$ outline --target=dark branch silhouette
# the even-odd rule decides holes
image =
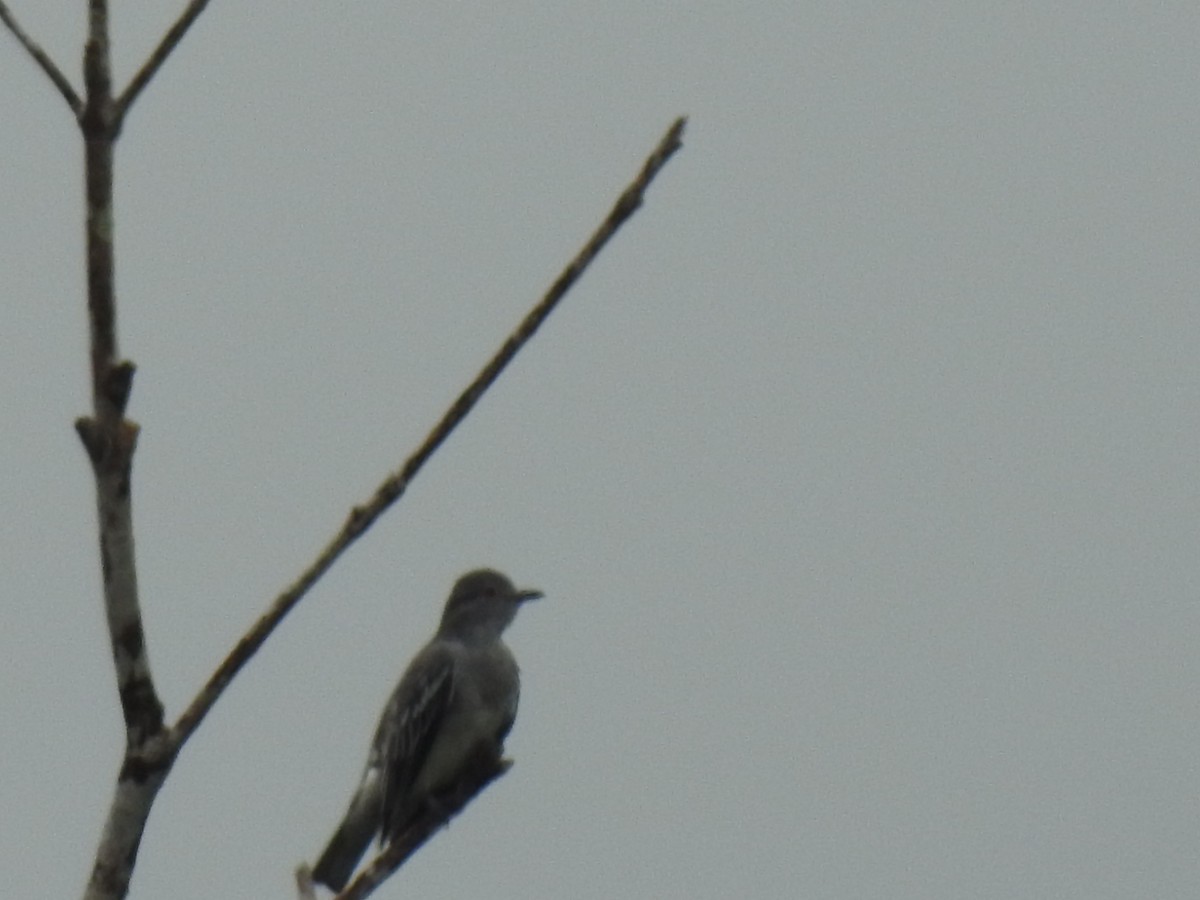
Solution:
[[[411,481],[545,320],[607,242],[642,203],[645,190],[670,157],[680,148],[685,119],[680,118],[672,124],[633,182],[623,192],[602,224],[485,366],[467,386],[419,446],[398,471],[385,478],[368,501],[352,509],[343,526],[312,563],[276,600],[237,644],[176,723],[174,730],[179,743],[187,739],[234,677],[286,615],[349,546],[365,533],[377,519],[403,495]]]
[[[57,66],[36,42],[32,40],[15,19],[5,3],[0,0],[0,19],[50,79],[63,97],[74,114],[79,117],[84,104],[66,77]]]
[[[92,467],[95,483],[104,606],[126,736],[124,755],[85,894],[86,900],[118,900],[126,896],[149,812],[182,747],[239,672],[287,614],[351,544],[404,494],[409,484],[537,330],[618,229],[640,207],[649,184],[681,145],[684,118],[673,124],[596,231],[400,468],[385,479],[366,502],[353,508],[341,528],[308,568],[282,592],[233,648],[171,728],[164,727],[164,710],[151,676],[137,586],[131,494],[133,461],[140,427],[125,417],[136,366],[119,354],[113,234],[113,154],[126,114],[207,5],[208,0],[191,0],[120,96],[114,98],[111,76],[108,0],[88,0],[88,25],[83,57],[84,89],[82,99],[49,56],[19,26],[4,1],[0,0],[0,19],[54,84],[77,118],[85,146],[87,296],[92,410],[74,423]],[[343,898],[364,898],[438,829],[511,764],[490,756],[478,765],[384,851],[343,893]]]
[[[186,8],[168,30],[162,40],[132,79],[130,83],[117,99],[116,104],[118,117],[122,119],[137,98],[180,42],[191,26],[207,6],[209,0],[190,0]]]

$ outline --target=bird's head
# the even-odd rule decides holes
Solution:
[[[528,589],[517,589],[506,576],[492,569],[478,569],[463,575],[455,584],[445,606],[439,631],[442,636],[453,636],[462,640],[495,640],[513,620],[519,607],[527,601],[542,598],[542,592]]]

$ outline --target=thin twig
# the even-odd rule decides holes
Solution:
[[[5,3],[0,0],[0,19],[42,69],[59,91],[76,117],[82,113],[83,101],[75,91],[70,82],[44,50],[30,38],[15,19]]]
[[[680,118],[672,124],[633,182],[623,192],[604,221],[530,312],[444,415],[401,469],[386,478],[367,502],[352,509],[340,531],[292,585],[285,589],[235,646],[177,721],[172,732],[179,746],[186,741],[242,667],[250,659],[284,617],[348,547],[362,535],[405,492],[410,482],[544,321],[606,243],[642,203],[644,192],[663,166],[680,147],[685,118]]]
[[[188,30],[205,8],[209,0],[191,0],[176,21],[165,34],[162,40],[116,100],[116,109],[117,121],[121,120],[136,99],[180,42]]]

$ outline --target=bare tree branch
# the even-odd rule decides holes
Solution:
[[[92,870],[84,895],[85,900],[122,900],[127,894],[146,822],[156,796],[166,779],[174,760],[174,749],[161,731],[138,750],[127,749],[98,845]]]
[[[0,0],[0,19],[50,79],[63,97],[77,118],[83,109],[83,101],[76,93],[69,81],[45,51],[21,28],[4,2]]]
[[[146,655],[137,587],[131,500],[131,470],[139,427],[124,418],[134,375],[133,363],[120,360],[117,338],[113,220],[113,155],[116,136],[112,107],[106,0],[90,0],[89,34],[85,47],[86,102],[79,120],[85,141],[87,279],[93,415],[79,419],[75,425],[91,461],[96,481],[104,597],[119,691],[127,732],[127,751],[136,750],[162,730],[163,710],[152,681]]]
[[[167,32],[160,43],[131,80],[129,84],[116,101],[116,112],[118,120],[122,120],[136,99],[180,42],[190,27],[203,11],[209,0],[190,0],[180,16]]]
[[[92,414],[77,421],[75,426],[91,461],[95,482],[104,603],[119,697],[126,730],[125,753],[84,896],[89,900],[119,900],[126,896],[145,824],[154,800],[174,761],[176,750],[163,726],[163,707],[151,678],[138,593],[131,494],[132,463],[139,427],[124,417],[134,375],[133,363],[120,359],[117,338],[113,217],[113,154],[119,128],[112,101],[107,0],[89,0],[89,25],[84,51],[84,80],[86,99],[77,115],[85,144],[87,278]]]
[[[292,585],[285,589],[233,648],[176,723],[172,731],[177,745],[182,745],[195,730],[229,684],[286,615],[349,546],[355,542],[402,494],[430,457],[461,422],[521,348],[525,345],[607,242],[642,203],[646,188],[674,153],[682,146],[681,138],[686,119],[680,118],[672,124],[633,182],[623,192],[601,225],[482,370],[461,394],[399,470],[386,478],[366,503],[353,508],[339,532]]]
[[[131,495],[132,464],[140,428],[125,417],[136,366],[119,355],[115,279],[113,188],[114,149],[126,113],[206,6],[208,0],[191,0],[119,98],[112,96],[108,0],[88,0],[88,28],[84,51],[84,95],[82,100],[49,57],[28,37],[0,0],[0,19],[47,74],[75,113],[85,144],[87,282],[92,412],[75,423],[95,477],[103,596],[117,686],[126,732],[125,752],[84,895],[85,900],[122,900],[127,894],[149,812],[182,747],[229,684],[292,607],[352,543],[403,495],[409,483],[533,334],[618,228],[640,206],[645,188],[679,146],[684,120],[677,120],[595,234],[399,471],[386,478],[367,503],[353,509],[340,531],[295,583],[286,589],[238,643],[171,729],[164,729],[164,710],[151,676],[138,591]],[[508,762],[495,759],[485,762],[441,804],[402,836],[351,887],[351,896],[365,896],[471,798],[507,769]]]

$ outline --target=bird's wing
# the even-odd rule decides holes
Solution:
[[[454,659],[444,645],[435,643],[428,646],[415,657],[394,691],[379,727],[372,750],[383,773],[382,837],[385,842],[395,836],[412,810],[407,809],[412,786],[425,761],[454,693]]]

